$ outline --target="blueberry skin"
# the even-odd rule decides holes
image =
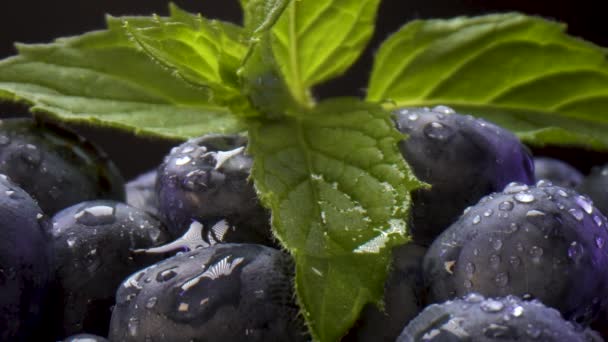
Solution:
[[[424,291],[422,275],[422,261],[427,249],[414,243],[409,243],[393,249],[393,259],[388,277],[385,283],[384,302],[383,310],[378,309],[375,305],[369,304],[364,307],[360,317],[348,334],[342,340],[343,342],[354,341],[383,341],[392,342],[398,337],[404,326],[424,308]]]
[[[581,183],[584,177],[579,171],[569,164],[557,159],[546,157],[535,157],[534,160],[535,180],[540,180],[544,179],[550,181],[555,185],[574,189]]]
[[[72,205],[86,200],[101,199],[124,200],[124,182],[117,168],[107,157],[104,152],[83,138],[65,128],[48,123],[37,122],[32,119],[5,119],[0,126],[0,172],[7,175],[24,189],[35,199],[46,214],[53,215],[60,210]]]
[[[62,341],[65,342],[107,342],[109,341],[105,338],[100,336],[88,334],[77,334],[79,335],[74,335],[66,338]]]
[[[252,162],[252,158],[243,152],[247,142],[246,138],[238,135],[208,135],[190,140],[172,150],[158,169],[157,188],[157,195],[160,212],[173,238],[179,238],[195,219],[207,227],[222,219],[226,219],[231,226],[240,227],[236,234],[227,234],[225,242],[242,242],[272,245],[272,236],[269,223],[269,215],[259,202],[252,183],[249,179]],[[231,151],[236,153],[230,157],[224,157]]]
[[[588,195],[593,200],[596,207],[604,213],[608,213],[608,164],[600,167],[593,167],[589,175],[585,177],[576,190],[581,193]]]
[[[404,157],[413,170],[417,178],[431,185],[431,189],[419,189],[412,193],[413,204],[410,216],[413,238],[415,242],[428,246],[444,230],[458,218],[462,210],[478,201],[484,195],[502,190],[508,183],[515,181],[532,184],[534,180],[532,157],[529,152],[512,133],[486,121],[458,114],[448,107],[441,106],[431,109],[419,108],[398,110],[395,114],[396,127],[402,132],[410,136],[398,144]]]
[[[260,245],[248,244],[220,244],[212,247],[199,249],[173,257],[135,273],[123,282],[116,294],[117,303],[113,311],[109,339],[119,341],[304,341],[310,339],[299,315],[293,292],[293,266],[288,256],[280,251]]]
[[[125,184],[126,199],[126,203],[131,206],[141,209],[155,216],[159,215],[157,199],[156,198],[156,186],[157,170],[151,170],[142,174]]]
[[[472,293],[462,298],[440,304],[430,305],[407,326],[403,330],[397,341],[402,342],[426,341],[433,342],[457,342],[462,341],[479,342],[508,341],[581,342],[603,341],[598,334],[588,329],[582,330],[562,318],[559,312],[554,309],[545,306],[539,301],[525,301],[513,296],[491,299],[476,293]]]
[[[59,337],[85,332],[101,335],[107,334],[111,314],[110,308],[114,303],[115,291],[125,277],[137,270],[161,260],[161,256],[139,255],[131,252],[135,249],[146,248],[165,243],[168,239],[168,235],[159,221],[143,211],[120,202],[99,200],[81,203],[62,210],[53,217],[53,245],[55,256],[56,296],[58,303],[54,306],[60,310],[54,314],[59,320],[57,326],[62,330],[56,333]]]
[[[42,210],[28,194],[4,175],[0,175],[0,341],[15,341],[24,340],[38,322],[42,304],[51,279],[50,264],[51,251],[48,241],[48,231],[50,224],[47,217],[42,214]]]
[[[501,193],[491,194],[466,211],[461,218],[440,235],[428,250],[423,263],[425,284],[430,287],[429,297],[434,302],[439,302],[473,292],[495,297],[511,294],[525,298],[537,298],[545,304],[557,309],[568,319],[584,324],[590,324],[607,305],[608,293],[608,236],[606,217],[594,207],[589,199],[570,189],[554,186],[546,181],[540,181],[535,188],[513,182]]]

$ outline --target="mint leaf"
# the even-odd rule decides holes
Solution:
[[[108,18],[109,30],[88,33],[77,37],[57,39],[53,44],[35,45],[17,45],[20,55],[0,61],[0,99],[25,102],[32,107],[32,111],[53,116],[61,120],[85,122],[125,129],[136,133],[175,138],[186,138],[212,132],[237,132],[243,129],[240,123],[226,109],[211,105],[206,93],[177,78],[135,48],[125,35],[119,20]]]
[[[238,80],[236,73],[247,53],[248,45],[242,28],[230,23],[206,19],[201,16],[188,13],[171,4],[171,17],[141,17],[127,18],[123,20],[125,28],[134,41],[149,55],[154,59],[191,83],[208,88],[214,101],[223,104],[228,104],[240,96]]]
[[[383,288],[392,246],[408,242],[406,221],[410,197],[408,192],[420,185],[404,161],[397,147],[398,141],[404,137],[396,130],[389,114],[376,105],[363,103],[355,99],[335,99],[321,104],[306,114],[278,121],[257,119],[250,127],[250,151],[255,158],[252,174],[261,199],[272,211],[272,223],[275,234],[295,258],[297,295],[314,338],[323,341],[334,341],[344,335],[357,318],[362,307],[369,302],[381,302],[383,295]]]
[[[285,7],[292,0],[240,0],[241,6],[243,10],[244,18],[244,26],[253,36],[266,31],[271,28],[282,13]]]
[[[565,34],[564,25],[534,17],[512,13],[471,18],[458,18],[450,20],[419,20],[411,22],[387,40],[380,48],[376,58],[369,86],[368,101],[385,101],[387,107],[449,105],[462,112],[480,116],[514,131],[526,142],[539,145],[548,144],[575,145],[608,150],[608,115],[603,114],[608,101],[608,64],[606,60],[606,50]]]
[[[291,2],[283,12],[272,29],[272,49],[281,72],[295,99],[301,104],[308,105],[312,102],[309,92],[309,88],[316,84],[342,74],[360,55],[372,34],[379,0],[300,0]]]

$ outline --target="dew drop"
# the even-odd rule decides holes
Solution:
[[[505,187],[503,192],[507,194],[513,194],[521,192],[529,189],[528,185],[525,184],[520,182],[511,182]]]
[[[539,210],[530,210],[526,213],[526,217],[535,217],[544,216],[547,215],[543,212]]]
[[[113,223],[115,220],[114,207],[102,205],[97,206],[89,207],[77,212],[74,216],[77,222],[89,226],[104,225]]]
[[[595,223],[598,227],[601,227],[603,223],[602,219],[599,216],[595,215],[594,217],[593,215],[593,219]]]
[[[500,312],[504,307],[503,303],[499,301],[491,299],[487,299],[480,304],[480,308],[485,312],[492,313]]]
[[[476,225],[480,223],[481,219],[482,218],[478,215],[476,215],[473,219],[472,221],[473,225]]]
[[[533,195],[528,193],[518,193],[514,195],[514,199],[518,202],[523,203],[531,203],[535,201],[535,199]]]
[[[139,323],[138,319],[134,317],[131,317],[128,322],[128,330],[130,335],[133,336],[137,336],[138,325]]]
[[[438,122],[431,122],[426,124],[423,130],[424,135],[431,139],[441,140],[445,140],[449,138],[453,133],[453,129]]]
[[[182,156],[184,157],[177,158],[175,161],[175,165],[178,166],[182,166],[188,164],[192,159],[188,156]]]
[[[419,117],[419,115],[418,114],[414,112],[415,113],[409,113],[407,116],[408,120],[412,121],[416,121]]]
[[[432,108],[431,111],[438,113],[447,114],[453,114],[455,113],[454,109],[451,108],[443,105],[439,105]]]
[[[151,309],[156,305],[157,301],[157,297],[150,297],[146,303],[146,308]]]
[[[597,247],[601,249],[602,248],[603,248],[605,244],[605,240],[602,237],[596,236],[595,241]]]
[[[576,208],[572,208],[567,211],[578,221],[582,221],[584,217],[584,213],[580,210]]]
[[[498,251],[502,248],[503,244],[502,240],[498,239],[494,239],[496,240],[493,240],[491,244],[492,244],[492,248],[497,251]]]
[[[169,280],[175,277],[178,274],[172,269],[166,269],[168,270],[164,270],[158,273],[156,279],[159,282],[164,282]]]
[[[583,196],[579,195],[575,198],[575,202],[588,214],[592,214],[593,210],[593,203],[588,199]]]
[[[540,247],[536,246],[532,246],[529,251],[529,253],[531,257],[533,262],[537,263],[540,262],[540,258],[541,258],[544,252],[544,250]]]
[[[500,287],[504,287],[508,284],[509,280],[509,278],[508,273],[504,272],[500,272],[495,276],[495,280],[496,284]]]
[[[493,214],[493,210],[491,209],[486,210],[483,214],[484,215],[482,216],[489,217]]]
[[[583,256],[584,250],[583,246],[579,243],[575,241],[570,244],[570,245],[568,249],[568,254],[569,258],[573,260],[576,263],[580,262]]]
[[[517,223],[513,222],[512,222],[505,228],[505,232],[508,234],[511,234],[517,232],[519,229],[519,225]]]
[[[518,317],[522,316],[524,312],[524,308],[521,306],[517,305],[512,309],[511,314],[514,317]]]
[[[498,205],[498,209],[502,211],[511,211],[514,207],[514,206],[513,202],[509,201],[503,201]]]
[[[469,293],[464,297],[464,301],[468,303],[478,303],[484,300],[484,297],[481,295],[477,293]]]
[[[483,329],[484,336],[490,339],[510,339],[515,336],[513,336],[513,331],[510,327],[493,323],[490,323],[487,327]]]
[[[76,238],[74,237],[68,237],[66,240],[66,242],[69,247],[73,247],[74,246],[76,242]]]
[[[194,151],[195,149],[195,147],[191,145],[188,145],[184,147],[180,152],[186,154]]]
[[[480,252],[479,249],[475,248],[473,251],[473,255],[476,256],[478,256]]]
[[[551,181],[544,179],[540,179],[542,180],[537,181],[536,186],[537,187],[541,188],[544,187],[549,187],[553,186],[553,183]]]
[[[561,197],[568,198],[569,196],[565,190],[561,189],[560,188],[557,192],[557,194],[561,196]]]

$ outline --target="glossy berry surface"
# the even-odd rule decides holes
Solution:
[[[81,203],[65,209],[56,214],[53,219],[53,244],[55,256],[57,299],[56,307],[60,309],[55,315],[59,320],[57,327],[61,326],[60,337],[83,332],[106,335],[110,318],[110,308],[114,303],[115,292],[122,280],[133,272],[160,260],[160,256],[140,255],[132,252],[136,249],[147,248],[166,242],[168,235],[158,220],[141,210],[119,202],[99,200]]]
[[[132,206],[143,210],[153,215],[158,216],[159,214],[158,209],[158,205],[156,197],[156,180],[157,174],[156,170],[152,170],[138,176],[125,184],[126,199],[126,203]]]
[[[293,272],[290,258],[281,252],[265,246],[249,244],[222,244],[207,248],[199,249],[173,257],[131,275],[118,289],[116,306],[113,311],[109,339],[119,341],[277,341],[303,341],[308,340],[294,300],[292,280]]]
[[[101,150],[83,138],[64,128],[50,124],[43,124],[30,119],[5,119],[0,126],[0,173],[4,173],[25,190],[35,199],[46,214],[53,215],[58,211],[74,204],[87,200],[101,199],[124,200],[124,182],[118,170]]]
[[[65,342],[105,342],[109,341],[105,338],[100,336],[88,334],[77,334],[79,335],[74,335],[66,338],[62,341]]]
[[[566,187],[574,189],[577,186],[582,182],[584,177],[582,173],[567,163],[557,159],[546,157],[534,157],[534,167],[536,180],[547,180],[558,186]]]
[[[608,294],[608,255],[606,217],[594,207],[590,200],[570,189],[554,186],[545,181],[540,181],[535,188],[515,182],[506,187],[503,192],[490,195],[469,209],[432,244],[424,259],[425,282],[430,288],[431,301],[439,302],[473,292],[494,297],[512,294],[525,298],[537,298],[545,304],[561,311],[565,318],[585,324],[591,322],[606,305]]]
[[[50,253],[48,230],[50,225],[47,217],[42,214],[42,210],[28,194],[5,176],[0,174],[0,341],[18,341],[26,338],[39,319],[43,297],[47,291],[49,281],[51,276],[49,259]]]
[[[252,163],[252,158],[244,153],[247,141],[244,137],[236,135],[208,135],[188,141],[172,150],[158,170],[157,187],[159,210],[172,236],[176,238],[184,234],[195,220],[207,228],[222,219],[226,219],[230,225],[240,229],[225,242],[252,242],[269,244],[271,239],[268,213],[261,206],[249,177]]]
[[[488,342],[500,341],[507,342],[517,341],[572,342],[580,342],[603,341],[594,331],[578,329],[571,323],[564,320],[556,310],[547,307],[538,301],[524,301],[516,297],[510,296],[502,298],[486,298],[474,292],[462,298],[440,304],[430,305],[405,328],[397,340],[399,342],[427,341],[432,342],[459,342],[463,341]]]
[[[532,157],[527,150],[512,133],[486,121],[458,114],[448,107],[440,106],[431,109],[426,108],[406,109],[395,112],[396,128],[409,136],[398,145],[404,157],[412,168],[417,178],[431,185],[431,189],[421,189],[412,193],[413,205],[410,213],[414,241],[427,246],[454,221],[466,207],[475,203],[484,195],[501,190],[510,182],[515,181],[531,184],[534,180]]]

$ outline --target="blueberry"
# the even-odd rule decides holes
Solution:
[[[69,206],[85,200],[102,199],[124,200],[123,180],[118,170],[102,151],[89,142],[67,129],[47,123],[42,123],[29,119],[6,119],[0,126],[0,173],[4,173],[25,190],[35,199],[46,214],[53,215],[58,211]]]
[[[608,213],[608,163],[607,165],[592,168],[590,174],[584,178],[577,188],[578,192],[588,195],[594,202],[596,207],[604,213]]]
[[[252,160],[244,151],[247,142],[245,138],[237,135],[208,135],[188,141],[172,150],[158,169],[157,190],[159,210],[172,236],[176,238],[185,233],[195,220],[206,227],[212,226],[221,219],[226,219],[230,225],[239,229],[226,237],[225,242],[245,242],[270,244],[272,239],[269,224],[269,215],[259,202],[252,183],[249,179]]]
[[[77,334],[79,335],[74,335],[66,338],[62,341],[65,342],[105,342],[109,341],[105,338],[100,336],[88,334]]]
[[[212,247],[199,249],[173,257],[135,273],[123,282],[116,295],[117,303],[113,311],[109,339],[119,341],[232,341],[303,341],[309,339],[294,301],[292,278],[293,274],[292,263],[287,255],[273,248],[251,244],[219,244]]]
[[[38,321],[40,314],[40,307],[47,291],[51,275],[49,262],[51,250],[48,242],[48,231],[50,223],[40,208],[30,196],[4,175],[0,175],[0,341],[23,340]]]
[[[430,288],[430,297],[435,303],[472,292],[478,292],[487,296],[504,296],[510,294],[528,298],[537,298],[547,305],[559,309],[566,318],[586,324],[593,320],[608,301],[608,236],[606,217],[594,207],[591,201],[573,190],[552,185],[547,181],[540,181],[535,188],[519,183],[513,183],[507,186],[502,193],[491,194],[469,209],[456,222],[440,235],[428,250],[423,263],[425,282]]]
[[[451,108],[440,106],[432,109],[403,109],[396,112],[395,117],[397,128],[410,137],[400,142],[400,150],[418,178],[432,186],[430,189],[421,189],[412,193],[413,203],[411,212],[412,230],[414,241],[427,246],[445,229],[454,221],[466,207],[475,203],[484,195],[501,190],[509,182],[516,181],[531,184],[533,180],[533,163],[529,152],[513,134],[495,125],[482,120],[457,114]]]
[[[359,319],[343,341],[394,341],[399,335],[404,326],[420,312],[423,308],[422,259],[427,249],[412,243],[393,248],[393,260],[388,278],[385,283],[384,306],[382,311],[372,304],[365,306]]]
[[[160,256],[139,255],[131,253],[133,249],[150,247],[167,241],[168,235],[158,220],[143,211],[119,202],[99,200],[81,203],[62,210],[54,216],[52,229],[56,271],[58,304],[59,312],[55,313],[63,330],[57,333],[62,336],[83,332],[106,335],[111,313],[110,308],[114,303],[115,292],[123,279],[135,271],[160,260]]]
[[[125,187],[126,195],[126,203],[132,206],[143,210],[153,215],[157,216],[159,215],[156,197],[156,180],[157,174],[156,170],[151,170],[126,183]]]
[[[571,188],[574,188],[583,181],[583,176],[579,171],[572,166],[560,160],[547,157],[534,157],[534,167],[536,180],[540,180],[545,179],[551,181],[554,185]]]
[[[545,306],[538,301],[525,301],[513,296],[509,296],[502,298],[484,298],[481,294],[472,293],[462,298],[440,304],[430,305],[407,326],[397,340],[399,342],[427,341],[432,342],[452,342],[469,341],[474,342],[506,341],[583,342],[602,341],[601,337],[589,329],[583,330],[564,320],[556,310]]]

